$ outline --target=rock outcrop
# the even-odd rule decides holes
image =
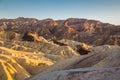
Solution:
[[[61,61],[48,68],[42,72],[34,76],[29,78],[28,80],[53,80],[51,79],[55,80],[59,80],[58,78],[59,76],[61,77],[60,80],[62,79],[65,80],[69,79],[67,78],[69,77],[64,74],[67,74],[66,71],[66,69],[68,73],[68,75],[70,70],[71,72],[71,68],[73,73],[76,73],[76,75],[73,79],[71,78],[73,80],[82,79],[90,80],[94,78],[95,78],[95,80],[96,80],[97,77],[99,78],[98,79],[103,79],[101,80],[109,79],[109,76],[107,76],[107,78],[105,78],[105,76],[100,75],[102,74],[102,73],[106,75],[108,74],[112,75],[111,76],[110,80],[114,80],[112,79],[117,80],[119,77],[118,78],[119,70],[118,71],[117,75],[114,70],[116,66],[117,67],[120,68],[120,62],[116,61],[120,59],[120,47],[118,46],[110,46],[106,45],[104,46],[100,46],[91,48],[91,54],[86,55],[78,57],[75,57],[70,59],[66,59],[66,61]],[[91,79],[88,79],[88,77],[79,77],[79,75],[77,75],[77,71],[75,70],[78,70],[78,73],[82,73],[80,75],[90,76],[88,75],[89,73],[93,74],[93,76],[89,77]],[[86,72],[79,71],[79,69],[80,67],[82,71],[83,70],[87,68],[88,68],[87,70],[89,71]],[[101,68],[97,70],[90,71],[92,70],[90,69],[95,69],[97,68]],[[106,70],[110,70],[108,69],[111,68],[110,72],[110,74],[109,71],[107,73]],[[71,77],[75,74],[73,74],[69,76],[70,77]],[[99,77],[98,76],[96,77],[95,74],[98,75],[99,75]],[[65,72],[63,74],[63,76],[61,72]],[[53,77],[51,77],[47,75],[51,75]],[[106,69],[104,72],[104,68],[106,68]],[[112,72],[111,71],[111,70],[114,71],[115,72]],[[95,71],[96,73],[93,72]],[[58,75],[57,73],[58,71]],[[86,73],[88,72],[88,74]],[[55,73],[57,74],[54,74]],[[115,76],[117,77],[114,77]]]

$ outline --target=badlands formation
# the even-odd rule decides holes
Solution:
[[[52,19],[38,20],[34,18],[28,18],[18,17],[20,18],[12,19],[0,19],[0,80],[119,80],[120,78],[120,26],[114,25],[107,23],[103,23],[99,21],[75,18],[70,18],[66,20],[54,20]]]

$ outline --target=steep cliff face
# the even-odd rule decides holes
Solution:
[[[0,19],[0,24],[1,28],[5,29],[6,30],[11,30],[22,35],[23,36],[26,32],[31,31],[31,32],[35,32],[40,36],[42,36],[47,39],[58,39],[56,40],[65,39],[69,39],[77,41],[82,42],[89,44],[97,45],[110,44],[116,44],[120,45],[118,36],[120,35],[120,26],[116,26],[111,24],[105,23],[103,23],[99,21],[83,19],[75,18],[70,18],[66,20],[57,20],[49,19],[39,20],[32,18],[27,18],[19,17],[21,18],[13,19]],[[114,37],[115,39],[111,38]],[[116,36],[118,37],[115,37]]]

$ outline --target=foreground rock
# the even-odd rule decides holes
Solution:
[[[2,54],[0,54],[0,80],[24,80],[26,78],[31,76],[20,64],[16,62],[16,60],[9,56]]]
[[[30,79],[27,80],[119,80],[120,78],[119,74],[120,76],[120,67],[116,68],[83,68],[75,69],[67,70],[59,71],[48,74],[34,78]]]

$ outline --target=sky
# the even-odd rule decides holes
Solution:
[[[103,22],[108,23],[119,25],[120,25],[120,0],[0,0],[0,18],[14,18],[21,17],[32,18],[36,18],[41,20],[42,19],[51,18],[56,20],[59,19],[76,18],[82,18],[98,20]]]

